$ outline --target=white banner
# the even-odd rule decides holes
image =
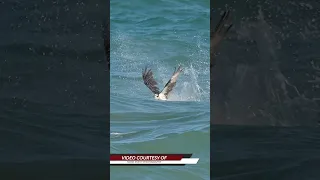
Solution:
[[[116,161],[111,160],[110,163],[111,164],[178,164],[176,165],[181,164],[197,164],[197,163],[199,160],[199,158],[183,158],[180,160],[174,160],[158,161],[122,161],[114,160]]]

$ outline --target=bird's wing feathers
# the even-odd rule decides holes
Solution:
[[[216,52],[217,48],[230,29],[233,25],[231,22],[230,13],[230,12],[228,9],[222,16],[220,20],[212,34],[211,41],[211,46],[212,50],[211,51],[212,55],[211,56],[214,61],[214,58],[215,60],[214,55]],[[216,62],[212,62],[213,65]]]
[[[142,73],[143,80],[145,85],[155,94],[159,94],[160,92],[159,93],[159,88],[157,87],[157,83],[154,78],[153,76],[153,72],[149,69],[146,67]]]
[[[166,84],[164,88],[161,93],[162,93],[166,96],[168,96],[168,95],[172,90],[176,84],[176,82],[180,73],[182,72],[182,69],[180,65],[177,70],[175,67],[175,70],[172,76],[168,82]]]

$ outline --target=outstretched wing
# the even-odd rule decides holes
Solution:
[[[233,25],[231,22],[230,13],[230,12],[228,9],[222,16],[220,20],[212,34],[211,41],[211,56],[213,60],[213,61],[215,60],[214,56],[217,50],[217,48],[226,35],[227,33]],[[212,62],[212,66],[213,65],[216,63],[214,62]]]
[[[180,65],[177,70],[176,67],[172,76],[168,82],[166,84],[164,88],[161,93],[162,93],[166,96],[168,96],[168,95],[172,90],[176,84],[176,82],[180,73],[182,72],[182,69]]]
[[[151,69],[147,69],[147,66],[144,71],[142,73],[143,80],[145,85],[155,94],[159,94],[160,92],[159,93],[159,88],[157,87],[157,83],[154,78],[153,75],[153,71],[152,73]]]

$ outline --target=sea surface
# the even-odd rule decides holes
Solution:
[[[209,172],[210,134],[210,98],[209,94],[210,76],[209,63],[210,29],[210,0],[190,1],[181,0],[173,1],[140,0],[132,1],[118,1],[112,0],[110,6],[111,51],[110,96],[110,108],[111,153],[193,153],[193,157],[200,158],[199,164],[173,167],[158,166],[120,167],[111,167],[111,180],[133,179],[152,180],[172,179],[191,180],[210,179]],[[178,80],[177,84],[167,102],[156,101],[153,94],[144,84],[142,78],[142,71],[146,66],[151,68],[161,90],[172,74],[174,70],[180,64],[184,69]]]
[[[320,161],[320,131],[319,127],[320,113],[319,103],[320,91],[319,80],[320,54],[318,48],[320,46],[319,1],[310,0],[296,1],[278,1],[274,0],[260,1],[226,1],[215,1],[211,3],[212,7],[213,25],[217,23],[223,10],[230,8],[234,25],[225,40],[222,44],[217,59],[217,74],[223,83],[213,87],[219,93],[211,98],[221,98],[224,104],[217,102],[210,107],[215,111],[221,105],[226,106],[223,113],[225,120],[214,119],[211,128],[211,178],[219,180],[246,180],[250,179],[269,180],[313,180],[320,179],[319,165]]]
[[[196,179],[209,179],[209,155],[210,151],[209,112],[209,1],[111,1],[111,100],[111,114],[109,118],[109,75],[103,46],[101,23],[107,19],[107,5],[99,1],[38,1],[10,0],[0,2],[0,98],[0,179],[108,179],[108,149],[113,153],[191,153],[200,159],[199,164],[176,167],[131,167],[111,167],[111,179]],[[319,166],[320,162],[319,99],[319,11],[320,5],[318,1],[283,1],[269,0],[262,3],[258,1],[214,1],[215,23],[226,6],[232,8],[234,25],[220,49],[218,58],[226,63],[224,68],[226,87],[222,87],[230,90],[228,122],[221,122],[232,126],[211,125],[211,179],[263,179],[316,180],[320,179]],[[161,89],[179,63],[185,68],[169,102],[154,101],[152,93],[142,83],[141,72],[146,65],[152,69]],[[263,88],[251,87],[253,77],[265,78]],[[266,76],[266,68],[271,66],[276,70]],[[111,116],[110,131],[107,124]],[[248,104],[254,108],[248,109]]]
[[[107,18],[108,11],[107,4],[99,1],[23,1],[8,0],[10,1],[0,1],[0,40],[0,173],[0,179],[47,179],[51,180],[60,179],[108,179],[109,132],[108,123],[109,116],[108,112],[109,104],[109,79],[105,54],[103,47],[102,30],[101,25]]]

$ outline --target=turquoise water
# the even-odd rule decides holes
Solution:
[[[110,75],[111,137],[111,153],[193,153],[193,157],[201,158],[197,165],[170,167],[161,166],[115,167],[111,167],[111,179],[152,179],[188,179],[192,180],[209,179],[210,129],[209,71],[210,5],[209,0],[195,1],[156,1],[139,0],[135,1],[111,1],[110,25],[111,31],[111,71]],[[168,102],[161,102],[154,100],[152,92],[143,84],[141,71],[146,65],[154,71],[154,75],[161,90],[175,69],[180,64],[184,69]]]

